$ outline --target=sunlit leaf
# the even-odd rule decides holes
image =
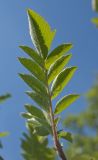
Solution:
[[[68,67],[70,68],[66,68],[62,71],[60,73],[54,80],[52,84],[51,90],[52,94],[52,98],[54,99],[57,95],[58,97],[58,95],[64,88],[68,83],[74,74],[75,70],[76,72],[77,67]]]
[[[46,59],[49,50],[51,46],[51,44],[55,34],[55,31],[52,31],[49,24],[38,14],[35,12],[29,9],[28,12],[29,23],[30,35],[34,45],[37,50],[40,56],[41,54],[45,60],[45,57]]]
[[[37,104],[44,109],[44,110],[49,111],[49,100],[47,96],[45,97],[42,95],[35,92],[26,92],[28,96],[30,96],[35,102]]]
[[[28,87],[30,87],[35,91],[39,93],[47,94],[47,91],[44,85],[37,79],[33,76],[28,74],[19,74],[19,75],[25,82],[26,83],[30,86]]]
[[[48,56],[45,63],[46,68],[49,69],[50,66],[58,59],[63,55],[69,51],[72,47],[72,44],[69,43],[68,45],[67,43],[65,44],[60,45],[51,52]]]
[[[20,46],[21,49],[26,53],[37,63],[41,66],[43,67],[44,60],[43,59],[35,50],[27,46]]]
[[[72,55],[70,54],[71,55],[63,56],[62,56],[56,61],[52,64],[48,72],[48,80],[49,84],[53,81],[55,77],[59,74],[64,67],[69,61]]]
[[[44,120],[45,120],[45,117],[42,111],[43,110],[41,110],[33,105],[26,104],[25,107],[28,112],[32,115],[40,118]]]
[[[75,94],[69,94],[71,95],[64,96],[56,105],[55,112],[53,113],[58,114],[60,113],[64,110],[75,101],[79,98],[79,95]]]
[[[25,69],[27,69],[37,78],[43,82],[46,83],[46,77],[44,71],[42,69],[37,63],[30,59],[24,58],[18,58],[21,64],[25,67],[27,68]]]
[[[36,133],[41,136],[45,136],[52,133],[51,128],[51,127],[48,122],[48,121],[44,119],[44,120],[39,117],[33,116],[33,114],[31,119],[28,119],[27,124],[28,122],[28,126],[29,124],[34,131],[34,133]]]

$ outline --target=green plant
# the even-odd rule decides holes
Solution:
[[[52,101],[60,94],[71,79],[74,74],[75,70],[76,72],[77,67],[68,67],[64,68],[65,66],[69,61],[72,55],[70,54],[64,55],[72,48],[72,44],[68,43],[62,44],[57,47],[52,51],[50,51],[50,48],[54,37],[56,32],[55,30],[52,31],[48,23],[39,15],[35,12],[29,9],[28,10],[28,16],[30,33],[31,39],[34,45],[35,49],[35,50],[29,47],[25,46],[21,46],[19,47],[31,57],[29,58],[23,58],[19,57],[19,60],[22,65],[31,73],[29,74],[19,74],[20,76],[27,84],[31,89],[31,91],[25,93],[37,104],[35,105],[31,105],[29,104],[25,105],[27,112],[21,115],[27,119],[27,124],[32,132],[30,133],[35,134],[35,133],[39,136],[45,136],[45,137],[49,135],[53,136],[55,147],[55,149],[62,160],[66,160],[67,159],[64,153],[61,145],[59,139],[62,138],[72,141],[70,133],[60,130],[56,129],[59,121],[59,114],[63,111],[78,98],[79,98],[79,94],[70,94],[65,96],[56,103],[55,109],[53,108]]]

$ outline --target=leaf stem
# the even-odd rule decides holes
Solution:
[[[51,120],[51,125],[53,134],[54,144],[56,148],[57,152],[59,156],[62,160],[67,160],[66,156],[65,155],[61,145],[59,141],[56,128],[55,123],[54,115],[52,107],[51,96],[51,95],[48,84],[48,77],[47,80],[47,87],[49,96],[50,104],[50,109],[49,107],[50,114],[49,112]],[[47,76],[47,75],[46,74],[46,76]]]

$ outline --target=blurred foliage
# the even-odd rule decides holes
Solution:
[[[67,116],[69,117],[64,120],[64,126],[65,126],[74,133],[75,133],[74,140],[73,144],[70,144],[68,147],[67,152],[69,159],[75,160],[79,159],[80,160],[98,160],[98,81],[97,81],[86,95],[86,97],[88,101],[89,104],[85,112],[81,113],[77,116],[78,115],[73,115]],[[85,158],[83,157],[84,155],[85,157]]]
[[[24,160],[33,160],[31,159],[36,160],[54,160],[55,158],[55,152],[53,148],[49,148],[48,145],[48,138],[42,136],[38,136],[36,133],[32,133],[32,129],[28,127],[29,132],[28,133],[24,133],[23,136],[24,138],[21,139],[22,157],[23,155]]]
[[[11,97],[11,94],[7,93],[8,94],[1,95],[0,98],[0,103],[4,102],[6,100]]]
[[[92,9],[96,12],[98,12],[98,0],[92,0]],[[97,29],[98,27],[98,17],[93,18],[91,19],[92,23],[96,25]]]
[[[95,24],[98,29],[98,18],[96,17],[97,18],[92,18],[91,21],[94,25]]]
[[[98,12],[98,0],[92,0],[92,9],[97,12]]]
[[[6,101],[7,99],[11,97],[11,94],[7,93],[8,94],[1,95],[0,98],[0,103],[2,103]],[[9,133],[7,132],[0,132],[0,138],[7,136]],[[3,146],[0,140],[0,148],[4,147]],[[0,155],[0,160],[4,160],[3,159]]]

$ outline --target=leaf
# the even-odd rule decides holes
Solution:
[[[72,143],[73,140],[72,135],[71,133],[63,131],[62,131],[58,133],[58,137],[61,138],[62,138]]]
[[[58,95],[64,88],[68,83],[72,77],[77,68],[78,67],[70,67],[66,68],[62,71],[60,73],[54,80],[52,84],[51,91],[52,95],[52,99],[54,99],[57,95],[58,97]]]
[[[22,135],[24,136],[21,140],[22,144],[21,145],[22,149],[22,153],[23,159],[28,160],[33,160],[31,159],[36,160],[54,160],[55,158],[55,153],[53,149],[51,147],[50,149],[47,143],[49,142],[46,143],[44,142],[49,140],[45,137],[41,137],[36,134],[30,134],[30,132],[27,136],[27,134]]]
[[[26,104],[28,105],[25,105],[25,107],[28,112],[27,113],[23,113],[22,115],[23,117],[28,119],[27,124],[28,122],[29,128],[31,125],[31,129],[35,130],[33,131],[36,132],[38,135],[45,136],[50,133],[51,133],[51,129],[50,124],[49,124],[47,119],[45,118],[44,114],[41,110],[34,106],[30,105]]]
[[[0,132],[0,138],[10,135],[9,134],[8,132]]]
[[[0,103],[4,102],[6,100],[11,97],[11,94],[7,93],[7,94],[0,96]]]
[[[71,54],[66,56],[61,56],[57,61],[52,64],[48,72],[48,83],[50,84],[54,79],[61,71],[64,67],[69,61],[72,56]]]
[[[42,67],[43,67],[44,60],[43,59],[35,50],[27,46],[18,46],[26,53],[37,63]]]
[[[72,47],[72,44],[68,43],[70,44],[67,43],[65,44],[60,45],[51,52],[48,56],[45,63],[46,68],[49,69],[50,66],[58,59],[63,55],[69,51]]]
[[[26,113],[22,112],[21,115],[23,118],[30,119],[32,118],[32,115],[30,113]]]
[[[33,128],[34,133],[36,133],[41,136],[45,136],[52,133],[51,128],[51,127],[47,121],[47,120],[44,119],[44,120],[38,117],[34,117],[36,116],[32,117],[30,120],[29,118],[27,122],[30,128],[31,125],[31,131]]]
[[[28,96],[30,96],[35,102],[37,104],[44,109],[44,110],[49,111],[49,100],[47,96],[44,96],[35,92],[26,92]]]
[[[59,114],[60,113],[64,110],[75,101],[79,98],[79,95],[75,94],[69,94],[71,95],[64,96],[56,105],[55,111],[54,112],[55,114]]]
[[[29,86],[30,87],[35,91],[41,94],[44,93],[42,94],[47,95],[47,91],[44,85],[37,79],[33,76],[28,74],[19,74],[19,75],[24,81],[24,82],[28,84]]]
[[[96,25],[97,29],[98,27],[98,18],[93,18],[92,17],[91,22]]]
[[[46,58],[49,50],[51,46],[51,44],[55,34],[55,31],[52,31],[49,25],[40,15],[33,11],[29,9],[28,10],[28,15],[29,23],[30,35],[33,43],[39,54],[39,55],[43,56],[44,60]]]
[[[36,117],[40,117],[38,118],[45,120],[45,117],[42,111],[36,107],[32,105],[26,104],[25,107],[28,112],[32,115]]]
[[[60,117],[56,117],[58,118],[55,118],[54,122],[55,121],[56,128],[61,118]]]
[[[43,82],[46,83],[46,77],[44,72],[40,66],[35,62],[30,59],[24,58],[18,58],[21,64],[27,69],[37,78]]]
[[[47,136],[53,132],[51,130],[50,132],[50,127],[48,125],[46,128],[44,124],[43,126],[37,127],[36,128],[36,134],[40,136]]]

